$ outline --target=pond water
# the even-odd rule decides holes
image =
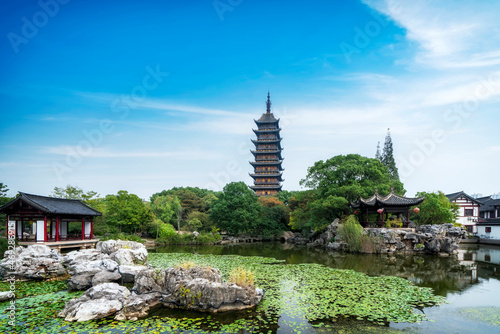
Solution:
[[[269,257],[284,261],[289,264],[315,263],[338,269],[350,269],[372,276],[395,276],[404,278],[419,286],[432,288],[436,294],[446,297],[449,303],[431,307],[426,307],[421,310],[430,321],[410,324],[406,323],[391,323],[387,326],[372,326],[353,321],[345,323],[339,322],[332,328],[321,330],[310,326],[305,319],[301,319],[300,314],[293,317],[282,316],[278,323],[278,327],[272,332],[281,333],[291,332],[290,324],[303,321],[302,332],[323,332],[356,333],[360,332],[379,333],[500,333],[500,247],[471,245],[460,247],[458,256],[447,257],[424,255],[373,255],[347,254],[278,243],[254,243],[216,246],[173,246],[148,250],[153,253],[180,253],[226,255],[256,256]],[[284,289],[288,288],[284,283]],[[294,302],[292,297],[290,303]]]

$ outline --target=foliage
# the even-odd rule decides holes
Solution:
[[[383,195],[388,194],[392,186],[396,194],[404,195],[405,191],[402,183],[396,180],[391,180],[389,172],[386,166],[376,159],[368,158],[355,154],[348,155],[339,155],[325,161],[321,160],[317,162],[311,167],[308,168],[308,172],[306,178],[300,181],[301,185],[318,190],[318,194],[319,198],[327,198],[328,196],[341,197],[345,198],[348,203],[358,200],[360,196],[365,198],[374,195],[376,188]]]
[[[203,226],[201,222],[198,218],[191,218],[185,226],[185,230],[193,232],[196,231],[200,231],[202,226]]]
[[[418,197],[426,196],[424,200],[419,206],[420,211],[411,215],[410,219],[416,222],[420,225],[435,224],[454,223],[459,213],[459,206],[455,203],[450,202],[448,198],[440,191],[431,193],[421,192],[417,193]]]
[[[387,219],[384,224],[384,227],[389,228],[400,228],[403,226],[403,222],[401,218],[396,218],[394,219]]]
[[[175,230],[174,226],[168,223],[161,223],[159,227],[159,235],[157,235],[161,238],[166,238],[170,237],[175,234],[176,234],[176,230]]]
[[[287,205],[289,204],[289,200],[298,193],[301,191],[291,191],[283,190],[279,192],[278,192],[277,196],[280,201]]]
[[[383,151],[381,157],[380,155],[380,160],[387,168],[391,178],[391,180],[395,180],[399,181],[399,178],[398,169],[397,169],[393,154],[393,146],[391,137],[390,133],[390,129],[388,129],[387,134],[385,140]]]
[[[194,262],[192,261],[188,261],[184,262],[178,265],[177,267],[180,268],[187,270],[192,268],[196,266]]]
[[[351,252],[360,252],[362,247],[362,242],[364,231],[363,227],[359,223],[357,219],[354,215],[350,215],[343,223],[338,226],[337,233],[338,235],[348,246]],[[365,243],[367,242],[365,239]]]
[[[2,198],[7,197],[7,193],[9,190],[7,185],[4,185],[1,181],[0,184],[0,198]]]
[[[155,196],[153,201],[150,204],[151,209],[157,219],[159,219],[165,223],[174,223],[177,211],[181,205],[179,199],[175,196],[167,195],[162,196]]]
[[[115,195],[107,195],[105,199],[106,201],[106,223],[114,227],[118,228],[119,233],[123,232],[128,234],[135,233],[140,234],[150,228],[154,218],[154,216],[150,208],[144,204],[142,200],[135,194],[130,194],[126,191],[121,190]]]
[[[402,183],[397,180],[392,180],[388,169],[379,160],[368,158],[355,154],[336,156],[325,161],[319,161],[309,168],[306,178],[301,181],[301,185],[311,188],[316,192],[308,194],[307,203],[300,204],[300,212],[295,212],[292,208],[291,225],[293,229],[309,229],[320,230],[324,228],[336,218],[342,217],[350,212],[350,203],[355,201],[361,197],[368,197],[373,195],[376,189],[383,195],[389,193],[391,186],[396,193],[403,195],[405,191]]]
[[[201,223],[201,227],[196,231],[201,232],[211,232],[214,227],[215,229],[215,225],[210,219],[209,213],[197,211],[192,211],[186,218],[188,222],[190,222],[194,219],[196,219]]]
[[[68,199],[76,199],[85,202],[95,199],[99,197],[98,193],[94,191],[89,191],[85,192],[80,188],[76,186],[68,185],[67,184],[66,188],[59,187],[55,187],[51,195],[49,196],[54,197]]]
[[[253,191],[248,188],[244,182],[234,182],[228,184],[224,187],[223,192],[215,202],[211,210],[210,217],[217,227],[231,235],[237,235],[241,233],[247,233],[253,231],[257,223],[261,207],[258,202],[258,198]]]
[[[239,268],[234,269],[230,272],[229,279],[228,281],[242,287],[253,287],[254,285],[255,279],[255,275],[251,270],[243,268],[244,267],[237,267]]]

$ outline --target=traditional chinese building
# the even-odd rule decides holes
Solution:
[[[389,194],[385,196],[380,195],[377,189],[375,190],[375,194],[369,198],[365,199],[360,197],[359,200],[351,204],[352,207],[357,210],[360,215],[360,221],[366,228],[369,224],[369,214],[378,214],[377,222],[383,225],[388,218],[389,214],[391,214],[401,218],[404,226],[408,225],[410,213],[410,207],[420,204],[424,201],[425,197],[409,198],[395,194],[392,186]]]
[[[281,191],[282,173],[283,172],[282,163],[283,159],[281,154],[282,150],[279,123],[279,119],[276,119],[271,111],[271,106],[270,95],[269,92],[266,104],[266,112],[258,120],[254,120],[257,126],[257,130],[253,130],[256,135],[257,139],[252,141],[255,145],[255,150],[251,151],[256,161],[250,163],[254,168],[254,173],[250,174],[254,181],[254,185],[250,187],[259,196],[265,196],[274,195]]]
[[[3,206],[0,207],[0,213],[7,214],[7,226],[9,233],[13,232],[20,245],[27,245],[35,243],[41,243],[53,248],[82,247],[91,246],[98,241],[93,234],[93,219],[97,216],[102,216],[101,212],[95,210],[78,200],[47,197],[19,192],[19,196]],[[70,224],[72,226],[78,228],[70,228]]]

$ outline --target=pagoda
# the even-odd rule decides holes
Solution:
[[[259,196],[269,196],[274,195],[281,191],[282,173],[283,169],[282,164],[283,159],[281,154],[282,150],[279,123],[279,119],[276,119],[271,111],[271,106],[270,95],[268,91],[266,106],[266,112],[258,120],[254,120],[257,126],[257,130],[253,129],[258,139],[252,141],[255,145],[255,150],[250,151],[254,155],[255,161],[250,163],[254,168],[254,173],[250,174],[254,181],[254,185],[250,187]]]

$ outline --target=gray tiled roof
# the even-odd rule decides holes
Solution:
[[[362,205],[374,207],[375,206],[411,206],[420,204],[426,197],[410,198],[405,197],[395,194],[392,190],[389,194],[385,196],[381,196],[377,191],[372,197],[366,199],[360,198],[358,202],[354,203],[353,207],[359,207],[362,203]]]
[[[80,200],[56,198],[36,195],[19,192],[20,196],[0,208],[0,212],[1,212],[9,207],[13,204],[19,201],[23,201],[41,211],[48,214],[70,215],[89,216],[101,216],[102,213],[93,209],[80,201]]]

